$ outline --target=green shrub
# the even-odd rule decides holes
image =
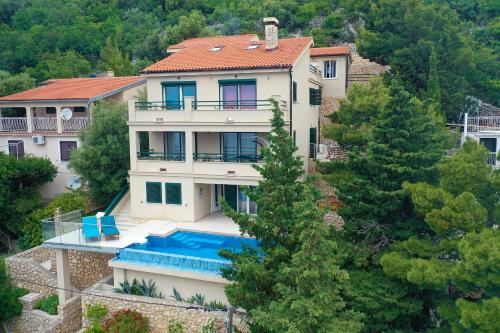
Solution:
[[[212,318],[199,330],[199,333],[217,333],[216,330],[216,323],[215,319]]]
[[[158,292],[157,287],[155,282],[151,278],[147,283],[144,279],[139,283],[138,279],[134,279],[131,284],[127,279],[121,283],[119,288],[114,288],[113,290],[118,293],[128,294],[156,298],[164,298],[164,295],[160,292]]]
[[[185,331],[185,326],[182,322],[175,320],[171,320],[168,322],[167,333],[184,333]]]
[[[57,315],[57,308],[59,304],[59,300],[57,295],[51,295],[42,299],[36,303],[35,308],[43,311],[51,315]]]
[[[85,317],[89,320],[90,324],[89,328],[87,328],[83,333],[105,333],[102,323],[109,311],[105,306],[98,304],[93,305],[89,305],[86,310]]]
[[[61,208],[61,213],[65,213],[79,209],[85,212],[89,204],[88,193],[81,189],[64,193],[56,197],[45,207],[34,210],[28,217],[28,222],[21,228],[21,236],[18,241],[18,246],[22,249],[28,249],[39,245],[43,242],[41,220],[52,217],[54,216],[56,208]]]
[[[105,332],[110,333],[149,333],[149,322],[148,318],[136,311],[128,309],[124,309],[126,310],[121,310],[113,314],[112,318],[106,321],[103,326]]]

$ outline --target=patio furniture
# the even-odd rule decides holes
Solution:
[[[97,218],[94,216],[90,216],[86,217],[82,217],[82,232],[85,239],[88,242],[92,240],[99,241],[100,239],[100,234],[99,229],[97,223]]]
[[[108,216],[102,216],[101,219],[101,228],[102,232],[105,236],[105,239],[111,239],[109,238],[118,239],[120,233],[116,225],[114,216],[110,215],[106,215]]]

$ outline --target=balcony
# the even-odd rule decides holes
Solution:
[[[201,101],[186,97],[185,102],[167,103],[159,101],[140,102],[130,101],[129,106],[129,121],[133,123],[173,123],[182,124],[195,123],[198,125],[210,124],[214,125],[251,124],[270,125],[270,120],[274,114],[272,112],[273,104],[268,100],[243,101],[239,102],[233,101],[229,102],[219,101]],[[289,121],[286,102],[280,100],[279,105],[284,114],[285,120]]]
[[[0,132],[58,132],[58,122],[56,117],[39,117],[31,118],[31,123],[27,117],[0,117]],[[68,120],[61,120],[61,132],[78,132],[87,128],[90,122],[87,117],[74,117]]]
[[[138,152],[137,155],[137,159],[140,160],[150,160],[171,161],[185,161],[185,154],[183,153],[157,152],[152,151],[149,151],[145,152]]]
[[[500,132],[500,116],[483,116],[479,117],[468,117],[466,121],[467,122],[466,126],[467,132],[471,133],[472,132]]]

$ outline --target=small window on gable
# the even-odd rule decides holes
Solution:
[[[162,203],[162,189],[161,182],[146,182],[146,201],[149,203]]]
[[[220,50],[224,48],[224,46],[217,46],[213,47],[209,50],[212,52],[220,51]]]
[[[323,74],[323,78],[328,79],[333,79],[337,78],[336,67],[337,61],[335,60],[327,60],[329,61],[324,61],[324,67]]]

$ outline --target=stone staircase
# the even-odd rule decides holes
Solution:
[[[127,193],[122,199],[115,209],[114,209],[111,214],[115,216],[115,220],[117,224],[121,230],[127,230],[128,228],[127,224],[128,225],[132,224],[131,212],[130,193]]]

